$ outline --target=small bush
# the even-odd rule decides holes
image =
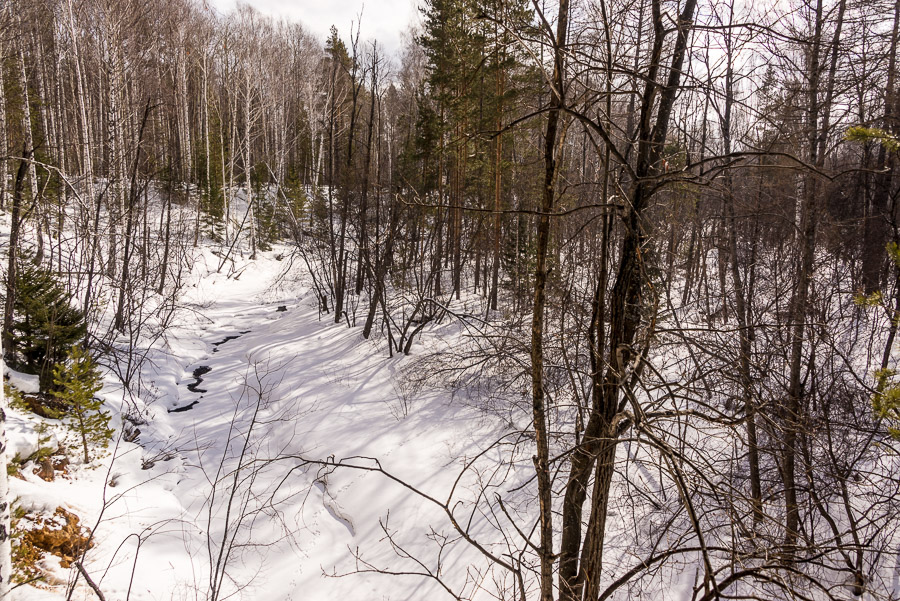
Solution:
[[[27,404],[24,400],[20,392],[9,384],[4,382],[3,386],[4,388],[4,394],[10,407],[22,411],[28,411],[30,410]]]
[[[50,446],[53,437],[48,433],[48,425],[41,423],[36,425],[36,432],[38,435],[38,450],[26,459],[39,464],[46,459],[57,453],[59,449],[55,446]]]
[[[66,413],[66,408],[60,401],[50,394],[40,393],[23,393],[18,390],[6,382],[4,385],[4,391],[10,407],[25,412],[30,412],[45,418],[54,419],[62,419]]]
[[[69,353],[67,361],[56,365],[53,371],[54,383],[58,390],[53,394],[66,405],[68,416],[66,422],[69,430],[79,438],[82,444],[84,461],[90,462],[89,448],[94,447],[106,448],[111,440],[114,431],[109,427],[110,415],[101,410],[103,402],[94,396],[102,387],[99,372],[89,354],[77,346],[73,346]]]
[[[34,582],[43,579],[43,573],[37,564],[44,555],[43,551],[23,541],[23,537],[26,531],[22,523],[23,519],[27,521],[25,510],[20,506],[15,506],[11,519],[11,544],[13,571],[12,582],[18,584]]]
[[[7,475],[14,477],[19,477],[21,468],[23,461],[20,455],[17,452],[14,457],[9,460],[7,466]]]

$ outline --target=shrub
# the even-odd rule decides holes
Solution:
[[[886,368],[875,371],[875,392],[872,398],[873,409],[876,417],[886,422],[889,434],[896,440],[900,440],[900,383],[896,379],[898,372],[893,369]],[[885,298],[881,291],[877,290],[870,295],[858,294],[854,297],[854,302],[860,307],[880,307],[889,315],[892,322],[892,327],[900,326],[900,317],[891,306],[891,301]],[[892,241],[885,247],[895,267],[900,268],[900,245]],[[851,130],[865,130],[865,128],[851,128]],[[897,148],[888,148],[893,151]]]
[[[77,346],[73,346],[68,355],[67,361],[57,364],[53,371],[53,380],[57,389],[53,394],[66,405],[68,416],[66,422],[69,429],[82,443],[84,459],[86,463],[90,461],[89,448],[95,446],[106,448],[111,440],[113,432],[109,427],[110,415],[101,410],[102,401],[94,396],[102,387],[99,372],[89,354]]]
[[[8,404],[11,408],[17,409],[21,411],[29,411],[31,410],[20,392],[9,384],[5,382],[3,384],[4,394]]]
[[[12,387],[8,384],[4,384],[5,393],[10,407],[25,412],[30,412],[45,418],[54,419],[62,419],[65,415],[65,407],[54,397],[48,394],[29,394],[23,393]]]
[[[894,370],[884,369],[875,372],[876,382],[876,391],[872,400],[875,413],[877,417],[887,421],[890,435],[900,441],[900,403],[900,385],[892,379],[897,375]]]

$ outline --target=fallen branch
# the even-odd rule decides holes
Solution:
[[[74,564],[85,580],[89,586],[95,593],[100,600],[101,601],[106,601],[106,600],[102,592],[97,585],[92,579],[87,572],[80,561],[75,561]]]

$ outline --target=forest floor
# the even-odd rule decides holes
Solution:
[[[84,558],[84,568],[108,600],[205,599],[218,587],[220,597],[273,600],[358,599],[432,599],[445,595],[437,581],[421,575],[393,576],[369,572],[374,569],[419,573],[438,569],[439,538],[430,531],[450,532],[442,509],[379,472],[304,463],[303,458],[337,462],[347,458],[360,468],[379,466],[440,500],[446,498],[463,459],[503,436],[509,426],[436,390],[407,395],[397,374],[415,358],[387,354],[384,340],[363,341],[359,328],[332,324],[333,315],[319,315],[313,295],[302,285],[275,284],[286,262],[284,248],[276,248],[253,261],[238,259],[230,276],[216,271],[220,259],[209,249],[199,250],[180,321],[167,332],[164,345],[149,353],[141,396],[127,394],[109,373],[102,395],[113,416],[117,441],[106,456],[86,465],[74,462],[50,483],[35,475],[36,465],[25,464],[11,485],[19,512],[19,529],[35,528],[35,518],[63,507],[93,531],[93,545]],[[46,580],[18,588],[13,597],[26,601],[64,598],[77,570],[60,567],[60,558],[48,553],[38,562]],[[42,422],[61,440],[65,437],[58,423],[14,410],[10,411],[11,448],[22,456],[36,444]],[[463,585],[472,550],[447,552],[440,567],[452,584]],[[80,576],[72,599],[98,598]],[[134,443],[121,439],[123,424],[141,431]],[[431,330],[429,337],[455,336],[453,324]],[[13,379],[27,389],[29,379],[18,376]],[[395,533],[396,550],[384,533]]]

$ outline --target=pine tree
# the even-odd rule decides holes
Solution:
[[[84,315],[80,310],[70,304],[70,298],[49,271],[26,260],[21,260],[16,276],[16,295],[14,305],[14,317],[11,329],[11,347],[7,351],[11,364],[16,368],[39,376],[40,389],[44,392],[49,392],[53,384],[53,366],[64,360],[68,348],[84,337],[87,331]]]
[[[491,266],[495,308],[497,283],[499,276],[502,223],[500,212],[508,203],[503,192],[503,145],[501,133],[516,96],[515,74],[521,67],[519,51],[507,31],[498,25],[499,20],[514,23],[518,32],[525,34],[532,32],[530,11],[521,0],[496,0],[486,3],[469,0],[428,0],[422,8],[423,32],[417,39],[426,59],[425,102],[420,101],[420,116],[430,119],[416,123],[421,146],[427,146],[436,159],[437,204],[446,206],[446,215],[438,211],[438,238],[446,237],[446,248],[438,243],[435,264],[452,263],[453,291],[459,299],[464,262],[475,260],[475,287],[478,288],[482,266],[487,264],[488,239],[484,214],[474,215],[467,210],[494,207]],[[448,229],[445,236],[440,228],[445,225]]]
[[[102,411],[102,401],[94,396],[102,387],[99,371],[89,354],[76,345],[72,347],[65,362],[56,364],[53,370],[53,381],[57,389],[54,395],[67,406],[69,416],[67,422],[69,430],[81,440],[85,464],[90,461],[89,448],[95,446],[107,448],[114,431],[109,427],[110,415]]]

